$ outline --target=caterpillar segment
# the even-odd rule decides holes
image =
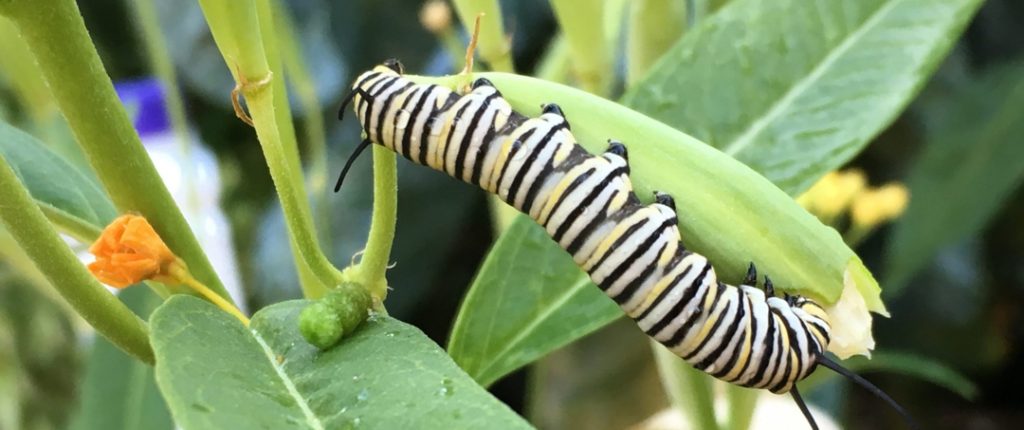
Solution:
[[[787,299],[768,296],[749,279],[750,285],[732,286],[719,281],[708,259],[687,250],[682,244],[674,202],[669,195],[658,193],[653,204],[642,204],[630,185],[627,149],[622,143],[611,141],[606,152],[594,156],[578,145],[560,107],[548,103],[536,119],[518,115],[490,82],[479,78],[463,96],[435,85],[418,85],[402,77],[396,69],[385,64],[361,75],[353,86],[355,111],[371,143],[382,145],[413,161],[485,189],[537,221],[611,299],[649,335],[697,368],[729,383],[784,393],[813,371],[817,356],[828,347],[828,317],[819,305],[802,297]]]

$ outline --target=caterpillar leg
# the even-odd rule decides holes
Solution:
[[[773,297],[775,296],[774,287],[772,282],[770,278],[766,275],[765,274],[764,280],[765,278],[764,285],[765,293],[767,297]]]
[[[476,78],[471,84],[471,89],[476,89],[482,87],[489,87],[493,88],[495,87],[491,81],[485,78]],[[499,96],[502,94],[495,89],[495,90]]]
[[[400,75],[404,74],[404,67],[400,61],[394,58],[391,58],[384,61],[383,65],[389,68],[394,71]]]
[[[757,280],[757,272],[755,264],[752,262],[750,262],[746,275],[743,281],[743,285],[756,286]]]
[[[609,139],[608,141],[609,145],[605,152],[605,153],[609,154],[613,154],[618,156],[622,158],[628,162],[628,153],[626,148],[624,144],[617,140]]]
[[[557,104],[553,103],[549,103],[542,106],[542,114],[553,114],[557,115],[562,118],[565,124],[566,130],[571,130],[571,126],[567,120],[564,113],[561,108]]]
[[[655,200],[657,204],[660,204],[670,208],[674,212],[676,212],[676,207],[674,199],[668,194],[655,191]]]

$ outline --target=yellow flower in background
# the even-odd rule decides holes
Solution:
[[[837,171],[830,172],[823,177],[801,196],[797,200],[803,207],[814,214],[825,223],[829,224],[843,213],[860,193],[864,191],[867,183],[865,174],[860,169],[849,169],[841,172]]]
[[[156,279],[171,273],[171,266],[180,262],[144,217],[128,214],[119,217],[109,224],[89,250],[96,257],[96,261],[88,265],[90,272],[100,281],[116,288],[124,288],[144,280]]]
[[[864,226],[874,226],[895,219],[905,211],[909,200],[909,192],[903,184],[895,183],[890,183],[876,189],[867,191],[854,200],[851,209],[851,220],[855,225]]]

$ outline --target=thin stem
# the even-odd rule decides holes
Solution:
[[[94,225],[81,219],[71,215],[44,202],[36,201],[42,212],[55,227],[82,243],[86,244],[91,243],[97,239],[103,230]]]
[[[27,190],[4,158],[0,156],[0,212],[0,219],[13,238],[40,270],[49,282],[72,307],[102,335],[127,353],[147,363],[153,364],[154,358],[150,345],[147,325],[120,301],[106,290],[86,269],[48,221]]]
[[[606,41],[604,23],[605,1],[563,0],[551,0],[551,4],[568,44],[575,72],[580,85],[583,89],[596,95],[607,96],[611,81],[611,56]]]
[[[673,406],[682,412],[691,420],[692,428],[707,430],[715,430],[719,428],[715,413],[712,379],[707,375],[697,370],[663,346],[651,340],[655,358],[662,384],[670,399]]]
[[[330,207],[328,197],[331,195],[327,187],[328,170],[325,128],[319,100],[313,78],[303,57],[302,46],[297,42],[295,27],[290,13],[280,0],[274,0],[272,4],[280,49],[281,58],[288,81],[292,83],[298,100],[304,113],[303,133],[308,147],[307,164],[309,165],[307,183],[314,201],[313,208],[315,221],[321,240],[328,244],[330,237]],[[329,255],[328,249],[322,250]]]
[[[687,13],[685,1],[681,0],[634,0],[629,7],[630,18],[627,50],[627,83],[630,87],[644,77],[652,65],[683,35],[687,25]]]
[[[511,53],[511,45],[509,39],[504,30],[500,6],[498,0],[453,0],[462,24],[468,29],[480,13],[484,14],[481,19],[481,24],[478,48],[480,58],[487,62],[493,71],[508,72],[513,72],[514,68]]]
[[[115,206],[122,212],[138,212],[147,218],[175,253],[185,260],[196,276],[224,298],[229,297],[220,280],[153,165],[115,92],[89,36],[74,0],[0,0],[0,12],[14,21],[39,66],[52,94],[94,170],[108,192]]]
[[[288,178],[300,175],[288,162],[273,116],[272,90],[255,88],[244,91],[252,113],[258,137],[265,154],[272,177],[284,211],[289,233],[292,239],[293,247],[302,258],[298,263],[305,264],[319,282],[302,285],[307,298],[319,297],[340,281],[340,275],[322,253],[310,218],[303,215],[302,207],[308,207],[302,183],[291,182]]]
[[[257,31],[261,37],[265,58],[273,77],[277,76],[277,82],[272,82],[274,115],[282,144],[290,169],[298,174],[290,177],[296,187],[305,195],[304,182],[295,129],[285,82],[285,73],[277,41],[278,33],[275,28],[273,13],[270,0],[255,0],[259,27]],[[307,203],[302,205],[298,208],[305,218],[311,222],[311,211]]]
[[[843,234],[843,241],[853,249],[874,232],[876,226],[869,226],[853,223]]]
[[[374,189],[373,212],[367,244],[358,267],[357,275],[360,283],[368,288],[375,300],[382,302],[387,294],[387,285],[385,273],[389,263],[391,247],[394,239],[397,211],[397,171],[395,154],[387,149],[378,145],[373,145],[373,163]]]
[[[541,79],[560,83],[564,84],[568,82],[569,70],[570,70],[569,47],[567,42],[563,34],[559,34],[551,41],[547,50],[541,59],[537,68],[536,76]]]
[[[20,104],[28,113],[30,118],[36,125],[41,127],[56,111],[45,82],[40,75],[40,71],[28,49],[18,35],[18,31],[12,22],[0,17],[0,73],[6,74],[12,89]]]
[[[270,0],[256,0],[255,4],[266,61],[273,76],[278,76],[278,82],[273,85],[273,99],[274,117],[289,168],[293,174],[289,175],[291,185],[302,197],[303,202],[296,207],[302,220],[295,226],[296,230],[309,229],[316,242],[315,246],[302,251],[302,262],[298,261],[300,257],[295,255],[297,273],[306,298],[318,298],[337,283],[340,273],[330,264],[324,251],[319,245],[314,221],[306,192],[295,129],[285,82],[286,76],[277,39],[280,33],[276,28],[275,12]],[[298,236],[290,239],[294,248],[300,246]],[[317,194],[326,197],[326,190]],[[323,176],[326,182],[326,171]]]
[[[274,35],[271,19],[259,19],[258,9],[263,10],[262,15],[271,16],[267,1],[242,0],[230,2],[211,0],[199,0],[218,47],[235,77],[239,91],[245,98],[276,189],[281,201],[291,244],[304,294],[308,298],[318,298],[341,280],[341,273],[332,266],[320,248],[310,214],[289,111],[286,110],[287,96],[283,90],[283,75],[272,73],[272,63],[281,68],[276,56],[276,44],[263,42]]]
[[[185,160],[190,160],[192,138],[188,129],[187,118],[181,93],[171,57],[161,31],[160,24],[154,5],[153,0],[136,0],[127,2],[133,10],[137,19],[136,26],[141,35],[146,48],[146,53],[153,73],[157,76],[164,86],[168,115],[178,141],[179,149]],[[186,206],[193,208],[199,206],[197,187],[193,180],[191,172],[193,167],[191,162],[186,162],[181,164],[185,173],[184,178],[188,184]]]
[[[182,268],[179,268],[171,274],[180,281],[226,312],[232,315],[241,321],[244,325],[248,327],[250,323],[249,318],[244,315],[238,308],[215,293],[202,283],[198,281]]]

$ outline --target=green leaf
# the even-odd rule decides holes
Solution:
[[[86,363],[84,378],[81,382],[80,407],[72,419],[70,430],[122,430],[145,429],[149,430],[174,429],[174,424],[155,382],[153,368],[129,356],[101,337],[96,337]],[[120,293],[120,299],[131,309],[141,316],[146,317],[162,302],[151,290],[144,288],[129,288]]]
[[[80,239],[90,240],[95,238],[104,226],[116,216],[116,211],[105,193],[89,178],[33,137],[7,124],[0,122],[0,155],[7,159],[16,174],[49,219],[57,224],[64,230],[76,235]]]
[[[841,0],[822,2],[799,0],[734,0],[685,37],[624,99],[626,104],[730,154],[793,195],[806,189],[825,173],[844,164],[893,121],[923,85],[982,2],[978,0]]]
[[[556,246],[550,246],[551,240],[542,228],[526,216],[520,216],[499,239],[483,264],[461,307],[452,331],[448,351],[457,364],[479,383],[486,386],[507,374],[578,338],[603,326],[622,315],[618,307],[593,284],[588,277],[582,276],[569,255]]]
[[[937,117],[927,135],[927,142],[922,154],[910,170],[908,181],[911,198],[906,212],[894,227],[889,243],[886,283],[889,287],[887,295],[897,294],[912,275],[934,256],[940,247],[954,243],[979,230],[994,216],[1005,200],[1024,180],[1024,146],[1019,142],[1024,127],[1024,66],[1018,63],[991,72],[934,108]]]
[[[367,321],[336,347],[322,353],[302,339],[297,326],[297,315],[309,301],[292,301],[273,305],[256,313],[248,330],[234,318],[202,300],[186,296],[174,296],[157,310],[151,320],[154,349],[158,358],[156,367],[157,381],[179,426],[185,429],[258,428],[331,428],[389,429],[418,428],[530,428],[526,422],[476,384],[450,360],[448,356],[414,327],[387,317],[377,317]]]
[[[971,400],[976,398],[979,391],[977,386],[970,380],[955,370],[942,363],[927,357],[915,354],[891,351],[875,351],[870,359],[859,357],[845,361],[844,365],[854,372],[861,373],[876,371],[906,375],[935,384],[958,394],[966,399]]]

